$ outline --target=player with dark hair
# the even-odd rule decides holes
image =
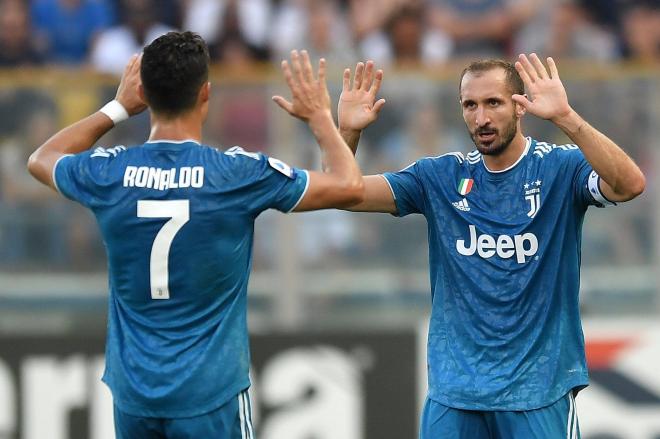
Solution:
[[[247,389],[249,361],[246,290],[251,263],[254,219],[270,207],[284,212],[347,207],[363,200],[362,176],[353,156],[333,122],[325,79],[325,60],[320,61],[316,79],[307,52],[292,51],[291,64],[284,60],[282,68],[293,97],[291,103],[278,95],[273,99],[293,115],[307,122],[322,150],[325,172],[297,170],[274,158],[233,147],[224,152],[201,144],[202,126],[207,115],[210,90],[208,79],[209,55],[203,39],[190,32],[171,32],[155,40],[128,63],[114,100],[94,114],[58,132],[32,154],[27,167],[38,180],[91,209],[97,218],[107,251],[110,288],[105,380],[114,396],[116,434],[120,438],[253,438]],[[149,105],[152,114],[149,141],[137,147],[89,148],[119,121],[143,111]],[[372,84],[378,89],[381,75]]]
[[[365,201],[348,210],[391,213],[401,217],[416,212],[424,215],[428,223],[432,308],[428,341],[429,391],[421,421],[420,436],[426,439],[521,439],[578,438],[579,434],[574,395],[589,383],[578,303],[581,231],[587,206],[605,207],[635,198],[645,189],[645,176],[621,147],[591,126],[572,109],[552,58],[547,59],[548,69],[535,54],[521,55],[515,65],[493,59],[472,63],[461,75],[459,94],[463,117],[477,150],[464,155],[458,152],[419,160],[399,172],[364,177]],[[350,71],[346,70],[339,108],[339,130],[355,152],[361,130],[375,120],[379,103],[368,87],[361,88],[363,78],[369,83],[374,72],[371,63],[357,67],[353,87],[349,87]],[[521,119],[526,112],[555,123],[575,144],[556,145],[525,137],[521,131]],[[523,83],[532,97],[524,95]]]

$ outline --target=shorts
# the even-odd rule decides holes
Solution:
[[[115,434],[117,439],[191,439],[195,438],[254,439],[254,432],[251,420],[251,406],[247,390],[244,390],[222,406],[208,413],[198,416],[186,418],[158,418],[134,416],[121,412],[115,404],[114,411],[114,418]]]
[[[427,398],[422,416],[420,430],[420,439],[579,439],[580,435],[573,391],[551,405],[538,409],[523,411],[476,411],[451,408]]]

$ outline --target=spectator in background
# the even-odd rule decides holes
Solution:
[[[616,11],[618,7],[617,0],[562,0],[557,3],[550,20],[551,27],[544,53],[555,57],[574,58],[582,58],[603,61],[612,61],[620,58],[621,54],[617,30],[619,17]]]
[[[156,0],[121,0],[121,23],[117,26],[111,28],[104,31],[98,36],[91,53],[91,61],[94,68],[99,71],[108,73],[121,74],[127,62],[132,55],[141,51],[143,47],[158,37],[168,32],[170,28],[159,21],[157,4]]]
[[[6,67],[27,66],[41,64],[43,61],[43,53],[38,47],[32,36],[30,15],[26,5],[22,0],[0,0],[0,67]]]
[[[249,40],[242,29],[241,20],[241,3],[231,0],[227,2],[223,11],[219,18],[221,22],[218,27],[220,34],[216,35],[214,42],[209,47],[211,61],[222,63],[226,66],[239,70],[248,70],[252,68],[252,64],[256,61],[267,61],[269,57],[269,53],[266,46],[256,45]]]
[[[516,0],[432,0],[432,11],[430,15],[433,26],[447,34],[453,41],[454,46],[452,56],[456,58],[501,58],[510,55],[510,46],[512,42],[512,37],[519,28],[532,17],[540,2],[535,0],[530,1]]]
[[[80,64],[86,61],[91,46],[94,39],[100,32],[113,24],[115,20],[115,14],[111,4],[106,0],[33,0],[31,11],[33,25],[35,29],[47,43],[47,59],[55,63],[74,64]]]
[[[353,64],[356,58],[354,46],[344,14],[336,0],[285,0],[280,5],[274,16],[272,34],[271,39],[276,63],[287,57],[290,50],[300,47],[306,47],[312,58],[325,57],[330,65],[344,67]]]
[[[632,60],[650,63],[660,63],[660,0],[625,0],[621,13],[622,21],[622,33],[624,44],[625,55]]]
[[[183,28],[197,33],[212,45],[222,48],[220,56],[234,57],[237,46],[242,46],[241,50],[246,49],[260,59],[268,50],[269,27],[271,16],[271,2],[267,0],[182,0],[184,7]]]
[[[353,31],[363,57],[374,60],[381,64],[393,64],[399,67],[414,67],[423,64],[435,64],[445,61],[451,51],[451,42],[443,32],[429,27],[427,16],[429,11],[427,4],[420,1],[413,0],[408,2],[388,2],[385,11],[375,15],[378,19],[367,20],[368,26],[362,24],[353,16],[350,21],[355,23]],[[370,3],[351,2],[349,11],[353,15],[367,13]],[[385,20],[376,28],[377,20]]]

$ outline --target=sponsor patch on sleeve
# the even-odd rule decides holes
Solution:
[[[272,157],[268,157],[268,162],[270,166],[279,172],[292,179],[294,178],[294,170],[290,166],[278,159]]]

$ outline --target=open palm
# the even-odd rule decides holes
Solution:
[[[361,62],[356,65],[354,80],[351,88],[351,72],[348,68],[344,70],[343,79],[343,87],[338,106],[338,116],[339,128],[343,130],[351,130],[358,131],[363,129],[376,120],[379,112],[385,103],[384,99],[375,100],[380,88],[383,77],[383,73],[381,69],[374,72],[374,65],[373,61],[369,61],[365,64]]]
[[[557,119],[568,114],[571,110],[565,89],[559,77],[558,71],[553,58],[547,58],[548,71],[536,54],[531,54],[529,58],[525,55],[521,54],[515,66],[532,98],[530,99],[522,95],[513,95],[513,100],[521,105],[530,113],[544,119],[548,119],[552,120]]]

